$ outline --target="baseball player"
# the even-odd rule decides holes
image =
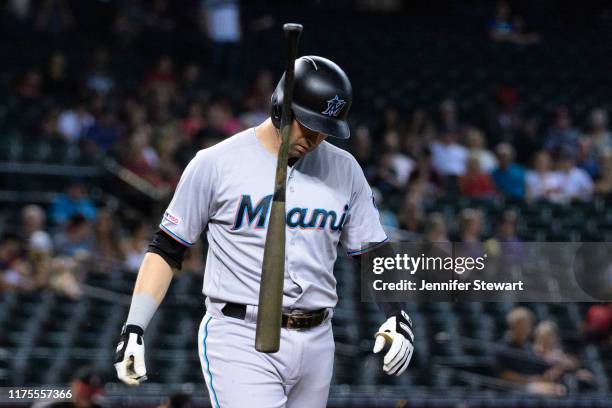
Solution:
[[[360,167],[351,155],[323,140],[329,136],[345,139],[350,136],[346,118],[351,104],[352,90],[348,77],[335,63],[322,57],[310,56],[296,59],[292,127],[288,150],[289,160],[286,194],[286,268],[284,276],[283,309],[280,350],[271,354],[258,353],[254,348],[258,298],[267,223],[271,205],[277,154],[280,144],[280,123],[284,75],[272,96],[271,117],[257,127],[245,130],[212,147],[200,151],[187,166],[148,250],[138,275],[128,316],[117,349],[115,366],[119,379],[135,386],[146,379],[143,335],[149,322],[166,293],[175,269],[180,269],[185,252],[205,230],[209,245],[202,293],[206,296],[206,310],[198,334],[199,355],[212,406],[216,408],[261,407],[315,408],[326,406],[333,366],[334,350],[331,319],[337,300],[333,270],[339,242],[356,260],[364,252],[389,247],[368,184]],[[399,375],[407,368],[413,352],[413,337],[410,319],[399,304],[381,304],[388,318],[378,330],[373,352],[378,353],[389,344],[382,369],[389,375]],[[375,243],[363,249],[362,242]]]

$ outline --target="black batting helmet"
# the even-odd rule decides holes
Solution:
[[[344,139],[350,138],[350,131],[346,120],[352,101],[352,89],[350,81],[344,71],[335,63],[325,58],[317,56],[305,56],[295,60],[295,70],[292,109],[294,117],[300,124],[309,129],[326,135]],[[283,90],[285,75],[283,74],[271,98],[271,118],[274,125],[280,129],[283,95]]]

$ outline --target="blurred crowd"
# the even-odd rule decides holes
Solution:
[[[108,207],[96,207],[93,200],[87,196],[84,183],[76,177],[69,184],[65,193],[59,194],[47,211],[41,205],[31,204],[23,208],[13,231],[6,231],[0,239],[0,289],[13,289],[25,291],[35,291],[45,288],[50,288],[74,299],[82,295],[81,283],[86,272],[111,273],[123,270],[138,272],[153,231],[151,219],[141,218],[123,220]],[[183,270],[189,272],[201,272],[203,268],[203,248],[199,243],[187,256]]]
[[[32,142],[65,147],[67,163],[94,164],[110,157],[158,190],[170,194],[180,178],[181,171],[197,151],[210,146],[243,129],[259,124],[268,116],[270,97],[277,79],[269,70],[262,69],[253,78],[240,78],[240,73],[227,67],[237,67],[237,47],[243,39],[239,1],[188,2],[186,9],[196,14],[190,17],[166,0],[156,0],[148,8],[141,2],[112,3],[108,26],[101,28],[121,50],[141,46],[143,38],[159,39],[158,54],[144,70],[129,72],[135,79],[126,82],[113,68],[113,52],[105,44],[90,48],[85,62],[72,59],[61,45],[78,32],[82,11],[78,3],[61,0],[15,0],[5,3],[2,18],[8,27],[21,32],[50,38],[46,59],[12,75],[7,117],[17,117],[17,130]],[[452,221],[436,213],[427,214],[425,208],[441,197],[462,197],[479,201],[532,202],[545,201],[561,204],[610,197],[612,190],[612,138],[606,110],[594,108],[585,124],[575,125],[571,106],[558,106],[546,119],[525,115],[518,90],[509,85],[500,86],[477,120],[462,117],[460,100],[444,99],[435,109],[417,108],[407,112],[391,102],[381,110],[378,122],[364,123],[352,115],[352,137],[344,147],[356,157],[372,187],[385,225],[413,237],[424,236],[433,241],[481,241],[483,214],[469,208]],[[22,210],[19,228],[5,232],[0,243],[1,286],[30,288],[50,285],[78,297],[78,263],[88,262],[99,271],[121,267],[136,271],[157,220],[144,218],[124,221],[118,213],[88,196],[89,187],[84,180],[74,179],[47,209],[33,203]],[[206,60],[178,58],[164,51],[163,39],[183,36],[185,31],[205,43]],[[506,2],[501,1],[490,29],[494,41],[515,41],[520,18],[513,16]],[[501,241],[516,241],[516,215],[508,210],[496,223],[494,235]],[[191,266],[195,270],[201,265],[201,251],[195,249]],[[219,83],[243,82],[243,86],[229,90]],[[250,23],[249,30],[268,26],[265,20]]]
[[[257,125],[268,117],[270,100],[279,74],[263,68],[253,75],[244,76],[240,45],[248,36],[273,24],[268,16],[244,24],[238,0],[186,0],[178,7],[168,0],[95,2],[95,7],[68,0],[8,0],[0,6],[1,31],[17,41],[28,40],[45,46],[45,52],[10,75],[4,118],[13,118],[12,128],[32,145],[62,146],[66,163],[96,165],[110,158],[168,197],[178,182],[183,169],[199,149],[207,148],[242,130]],[[518,215],[513,209],[504,210],[487,235],[483,231],[485,213],[470,207],[453,217],[426,210],[439,199],[466,199],[481,203],[552,203],[560,205],[612,198],[612,134],[606,109],[593,108],[586,120],[576,123],[571,106],[556,106],[545,119],[525,112],[518,89],[510,85],[499,86],[477,118],[463,116],[461,100],[446,98],[433,107],[418,107],[408,111],[389,101],[374,121],[365,121],[355,114],[349,116],[352,136],[343,147],[353,154],[371,184],[384,227],[401,232],[401,239],[424,239],[434,242],[492,242],[518,243],[504,254],[515,263],[523,252],[517,232]],[[50,204],[33,203],[24,206],[9,227],[0,232],[0,290],[37,291],[46,287],[75,299],[83,295],[84,273],[137,272],[159,219],[121,212],[121,207],[100,201],[91,193],[93,187],[85,178],[71,177]],[[563,395],[579,384],[593,382],[592,373],[584,369],[578,359],[564,350],[556,324],[551,321],[536,322],[530,309],[518,308],[507,314],[507,334],[498,344],[512,353],[499,352],[499,377],[538,395]],[[491,22],[484,28],[493,42],[528,46],[541,42],[541,36],[528,30],[522,16],[513,15],[508,2],[500,1]],[[606,304],[590,307],[580,334],[595,343],[611,345],[612,308]],[[86,373],[74,380],[75,400],[88,401],[77,406],[97,406],[95,400],[102,392],[97,379]],[[189,251],[182,270],[202,274],[204,245],[201,241]],[[85,42],[85,60],[80,60],[68,51],[84,32],[94,43]],[[125,73],[116,71],[118,53],[139,63]],[[178,395],[161,406],[188,406],[188,398]]]
[[[542,320],[537,323],[533,313],[528,307],[520,306],[511,310],[506,317],[507,332],[497,345],[497,357],[498,377],[533,394],[553,396],[562,396],[581,388],[587,388],[595,382],[594,374],[583,367],[580,359],[566,350],[561,338],[557,324],[551,320]],[[591,343],[600,344],[605,353],[611,351],[612,330],[612,303],[591,306],[581,327],[573,328]]]

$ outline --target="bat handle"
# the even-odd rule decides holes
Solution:
[[[378,332],[375,334],[375,338],[378,338],[378,336],[383,336],[381,337],[385,338],[386,342],[391,343],[393,342],[393,337],[387,333],[385,332]]]

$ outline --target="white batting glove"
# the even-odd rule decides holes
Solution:
[[[124,325],[122,331],[120,339],[116,349],[115,368],[119,379],[129,385],[138,385],[147,379],[145,361],[144,357],[145,349],[143,338],[143,329],[135,325]]]
[[[414,350],[414,336],[412,330],[412,323],[408,315],[403,310],[388,319],[385,323],[381,325],[378,331],[375,335],[376,340],[373,350],[374,353],[379,353],[387,343],[392,344],[384,357],[383,371],[389,375],[399,375],[405,371],[408,366]]]

